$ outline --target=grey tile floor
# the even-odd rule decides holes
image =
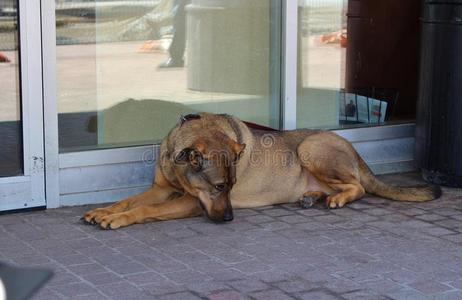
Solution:
[[[34,299],[286,299],[462,299],[462,190],[444,188],[444,198],[436,201],[417,204],[393,202],[369,196],[340,210],[326,210],[322,206],[303,210],[295,205],[236,210],[234,222],[218,225],[199,218],[136,225],[116,231],[106,231],[79,223],[79,216],[90,207],[86,206],[0,216],[0,260],[19,265],[48,267],[56,271],[53,279]],[[414,184],[419,181],[417,174],[402,174],[382,177],[389,183]]]

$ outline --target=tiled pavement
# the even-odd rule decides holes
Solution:
[[[215,299],[462,299],[462,190],[444,189],[445,195],[441,200],[417,204],[393,202],[369,196],[340,210],[327,210],[321,207],[303,210],[294,205],[254,209],[236,210],[234,222],[216,225],[200,218],[136,225],[116,231],[106,231],[79,223],[79,216],[90,207],[77,207],[0,216],[0,260],[27,266],[44,266],[54,269],[55,277],[34,299],[42,299]],[[414,174],[385,176],[386,181],[403,184],[414,184],[418,177]]]

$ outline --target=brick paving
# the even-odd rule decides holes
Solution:
[[[214,224],[202,218],[197,218],[136,225],[116,231],[105,231],[78,222],[80,215],[91,207],[86,206],[0,216],[0,260],[19,265],[48,267],[55,271],[55,277],[34,299],[281,299],[462,299],[462,190],[444,188],[444,198],[436,201],[417,204],[394,202],[370,196],[339,210],[326,210],[321,205],[304,210],[295,205],[236,210],[234,222],[226,224]],[[382,177],[389,183],[414,184],[419,182],[417,174],[401,174]]]

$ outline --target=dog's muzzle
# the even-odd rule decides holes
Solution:
[[[226,211],[225,212],[223,217],[223,221],[226,222],[232,221],[234,219],[233,212],[232,210],[228,210]]]

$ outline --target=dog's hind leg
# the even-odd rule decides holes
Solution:
[[[330,185],[333,189],[341,191],[340,192],[327,196],[326,204],[328,208],[340,208],[349,202],[362,198],[365,194],[365,189],[358,183],[351,182],[353,183],[337,184],[332,184]]]
[[[308,170],[318,181],[326,185],[332,189],[332,193],[327,197],[326,203],[329,208],[335,208],[342,207],[349,202],[359,199],[365,194],[365,189],[360,183],[359,160],[358,155],[351,145],[347,141],[333,133],[327,132],[321,132],[308,137],[299,146],[297,150],[302,166]]]
[[[159,203],[172,199],[177,193],[176,189],[174,189],[164,177],[161,171],[157,169],[156,174],[155,182],[151,188],[146,191],[117,202],[106,207],[93,209],[87,212],[82,218],[86,223],[94,225],[101,222],[103,217],[109,215],[126,211],[134,208],[140,206]]]
[[[180,197],[179,197],[172,200],[157,204],[139,206],[127,211],[104,216],[99,224],[104,229],[115,229],[137,223],[142,223],[150,221],[159,221],[168,220],[198,216],[202,214],[203,210],[200,205],[198,199],[189,195],[185,195]]]

